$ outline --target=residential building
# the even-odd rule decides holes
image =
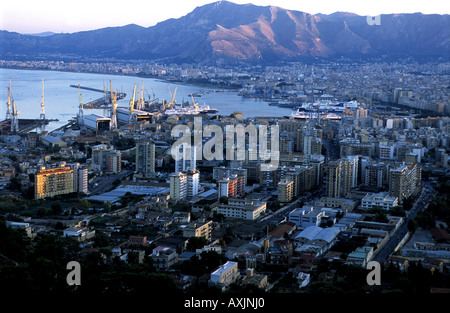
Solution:
[[[203,237],[207,239],[208,241],[211,239],[212,225],[212,221],[199,220],[199,221],[192,222],[182,229],[183,231],[183,237],[189,238],[194,237]]]
[[[140,174],[147,175],[155,172],[155,144],[151,142],[147,141],[140,141],[136,143],[136,158],[135,162],[136,166],[135,171]]]
[[[170,198],[176,200],[184,200],[187,196],[187,176],[185,173],[179,172],[178,173],[174,173],[170,175]]]
[[[228,177],[233,176],[231,175],[243,176],[244,178],[245,185],[247,185],[247,179],[248,181],[247,174],[247,169],[241,167],[235,168],[231,168],[223,166],[219,166],[221,167],[214,167],[213,170],[213,178],[217,181],[221,180]]]
[[[178,255],[175,250],[169,247],[161,246],[157,246],[159,247],[154,248],[151,255],[152,261],[153,266],[158,270],[167,270],[175,264],[177,263],[178,259]]]
[[[40,199],[74,192],[74,170],[70,167],[63,164],[62,166],[53,168],[46,168],[45,166],[41,166],[38,171],[35,175],[35,199]]]
[[[280,181],[278,185],[278,201],[282,203],[289,202],[293,201],[294,193],[294,183],[293,181],[283,180],[285,181]]]
[[[194,169],[188,168],[186,175],[187,176],[186,185],[187,186],[186,191],[187,197],[192,197],[197,195],[199,191],[200,173],[197,169]]]
[[[325,212],[311,206],[303,206],[305,207],[295,209],[289,213],[288,217],[288,221],[295,223],[298,226],[302,228],[306,228],[310,226],[320,226],[322,218],[325,216]]]
[[[243,199],[232,198],[228,200],[228,204],[220,204],[216,207],[214,209],[217,213],[222,214],[226,217],[230,218],[234,218],[248,220],[255,220],[259,218],[266,210],[266,202],[254,201]]]
[[[109,148],[106,144],[100,144],[92,148],[92,169],[95,171],[100,172],[113,173],[117,173],[121,172],[121,162],[122,164],[121,156],[121,152],[117,150]]]
[[[361,204],[361,208],[364,210],[368,210],[374,207],[379,207],[385,210],[389,210],[398,205],[398,198],[393,196],[389,196],[389,192],[382,192],[378,193],[368,193],[362,200]]]
[[[389,183],[389,193],[390,195],[398,198],[399,203],[402,203],[404,199],[409,197],[415,193],[420,187],[421,183],[421,170],[416,163],[408,165],[403,165],[397,168],[390,170]]]
[[[210,284],[221,288],[226,287],[233,283],[237,282],[240,276],[238,266],[238,262],[228,261],[227,262],[211,273],[210,280]]]
[[[245,192],[244,187],[245,189],[245,181],[243,176],[232,175],[217,182],[218,186],[218,197],[219,199],[223,196],[230,198],[243,196]]]
[[[74,192],[85,193],[86,195],[89,191],[88,190],[88,168],[84,165],[79,164],[81,163],[72,163],[70,164],[66,164],[68,165],[74,170],[73,174],[74,182],[73,184],[74,188]]]

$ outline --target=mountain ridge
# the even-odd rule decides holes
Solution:
[[[144,27],[133,24],[72,33],[58,33],[48,36],[33,36],[4,31],[0,31],[0,56],[4,58],[20,55],[31,56],[57,53],[100,58],[135,59],[161,59],[177,63],[184,62],[190,63],[243,62],[268,63],[283,61],[295,61],[305,59],[343,57],[375,57],[385,55],[403,57],[411,56],[440,57],[449,58],[450,47],[450,15],[429,15],[418,13],[382,14],[380,25],[368,25],[366,17],[347,12],[336,12],[328,15],[322,14],[313,15],[305,12],[284,9],[276,6],[259,6],[251,4],[236,4],[226,1],[220,1],[197,7],[191,12],[179,18],[166,20],[149,27]]]

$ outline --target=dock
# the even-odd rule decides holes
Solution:
[[[60,121],[57,119],[18,119],[19,129],[18,134],[21,134],[29,132],[33,130],[34,129],[41,128],[43,125],[47,125],[51,122],[56,121]],[[6,120],[0,121],[0,134],[5,135],[10,135],[11,133],[11,121],[12,120],[8,119]]]
[[[90,87],[74,85],[70,85],[70,87],[83,89],[86,90],[103,93],[104,95],[102,97],[84,104],[83,103],[83,108],[86,109],[102,109],[107,108],[106,106],[112,103],[111,98],[111,91],[94,88]],[[120,100],[125,98],[126,97],[126,93],[121,92],[117,92],[117,100]]]

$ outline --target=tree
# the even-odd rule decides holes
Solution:
[[[191,237],[188,241],[186,249],[189,251],[195,252],[197,250],[195,249],[200,249],[204,247],[207,243],[208,242],[206,238],[204,237]]]

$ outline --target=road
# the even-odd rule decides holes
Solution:
[[[394,253],[396,248],[399,244],[401,240],[405,237],[408,231],[408,222],[414,219],[418,213],[426,208],[434,196],[435,192],[431,185],[427,183],[423,183],[422,192],[405,218],[404,222],[395,230],[390,234],[387,242],[375,252],[375,256],[373,258],[374,261],[381,262],[386,261]]]

